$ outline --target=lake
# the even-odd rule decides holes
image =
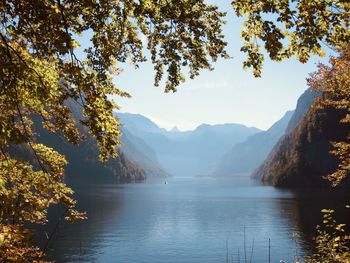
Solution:
[[[77,190],[80,209],[88,212],[89,219],[72,224],[62,224],[49,250],[48,254],[59,262],[170,262],[174,263],[187,262],[225,262],[227,257],[229,262],[243,262],[246,257],[248,262],[269,262],[269,238],[271,262],[278,262],[282,259],[292,262],[295,255],[304,255],[311,252],[313,248],[312,238],[315,226],[321,222],[320,209],[331,207],[341,210],[346,194],[335,194],[312,190],[293,191],[283,190],[261,185],[245,177],[223,178],[199,177],[201,178],[172,178],[164,180],[143,183],[119,185],[113,184],[88,186]]]

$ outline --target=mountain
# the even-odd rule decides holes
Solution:
[[[294,112],[290,119],[283,135],[285,136],[292,132],[298,125],[316,99],[320,94],[320,92],[309,89],[307,89],[298,99],[296,107]],[[251,177],[256,179],[260,179],[264,170],[269,164],[277,148],[279,147],[283,140],[283,136],[282,136],[273,147],[269,154],[268,154],[266,159],[255,169],[251,175]]]
[[[122,134],[121,141],[122,143],[121,150],[127,157],[127,158],[140,166],[145,172],[148,177],[166,177],[170,175],[162,168],[157,159],[156,154],[153,149],[148,146],[143,140],[133,135],[124,127],[122,129],[123,136]]]
[[[243,173],[249,173],[253,171],[266,157],[276,143],[279,139],[284,133],[290,119],[293,114],[293,111],[288,111],[282,118],[270,127],[267,131],[263,131],[256,134],[248,137],[244,142],[236,144],[221,158],[214,173],[217,175],[229,175]]]
[[[65,155],[68,161],[66,169],[66,182],[73,187],[78,187],[85,184],[102,183],[125,183],[146,180],[146,170],[143,169],[142,164],[128,157],[130,149],[126,147],[119,149],[119,156],[103,163],[98,160],[98,149],[96,141],[93,137],[89,135],[86,128],[78,123],[78,130],[84,135],[86,139],[82,141],[77,145],[73,145],[67,142],[58,135],[50,133],[41,126],[41,118],[33,116],[34,125],[33,129],[37,132],[36,141],[53,148],[60,153]],[[32,160],[31,153],[25,146],[12,149],[13,154],[26,160]],[[81,119],[82,115],[81,109],[75,102],[71,101],[67,103],[71,110],[74,119]],[[124,141],[129,139],[124,135]]]
[[[117,113],[118,116],[125,129],[135,136],[141,139],[154,150],[157,159],[163,168],[172,175],[185,176],[191,176],[211,173],[217,162],[220,157],[226,151],[236,143],[244,141],[247,137],[260,131],[259,129],[248,127],[238,124],[227,124],[213,125],[203,124],[197,127],[195,130],[182,132],[178,131],[168,131],[159,127],[149,119],[141,115],[125,113]]]
[[[292,132],[299,124],[318,96],[320,96],[320,92],[314,90],[310,89],[305,90],[303,94],[299,97],[297,103],[296,108],[288,123],[286,127],[285,132],[281,138],[277,142],[273,147],[270,152],[267,156],[265,160],[255,169],[251,175],[251,177],[257,179],[261,179],[263,171],[267,168],[271,159],[275,152],[282,142],[284,138],[283,136],[286,136]]]
[[[95,139],[83,131],[82,133],[87,138],[83,141],[79,142],[79,145],[72,145],[56,135],[44,130],[41,126],[39,118],[34,117],[34,129],[38,135],[37,135],[35,140],[39,143],[41,143],[53,148],[66,157],[68,164],[65,170],[65,181],[75,189],[85,185],[100,183],[127,183],[139,181],[146,179],[146,173],[139,165],[129,160],[125,154],[120,150],[118,157],[111,159],[107,162],[103,163],[98,160],[98,148]],[[35,159],[30,149],[24,145],[20,145],[11,147],[11,153],[17,158],[32,162],[35,166]]]
[[[336,141],[343,140],[348,133],[350,126],[338,122],[345,116],[346,112],[344,111],[332,109],[323,109],[311,108],[308,112],[299,125],[290,133],[281,140],[271,153],[265,165],[260,169],[259,174],[263,182],[269,184],[281,187],[324,187],[329,186],[329,182],[322,178],[335,170],[338,166],[338,162],[334,155],[330,153],[332,149],[331,141]]]
[[[313,90],[309,88],[309,89],[305,90],[303,94],[299,97],[297,103],[296,108],[289,122],[285,132],[287,134],[291,132],[296,128],[311,106],[315,101],[321,94],[321,92]]]
[[[181,131],[176,127],[178,126],[174,126],[170,131],[171,132],[176,132],[177,133]]]
[[[275,146],[263,164],[251,175],[256,178],[261,178],[262,182],[280,187],[329,187],[329,182],[323,178],[336,169],[338,162],[336,158],[330,152],[332,148],[331,141],[345,140],[350,128],[348,124],[338,122],[345,116],[346,111],[330,108],[321,109],[315,106],[310,106],[313,100],[309,100],[312,95],[312,91],[308,90],[309,93],[299,99],[295,118],[292,117],[288,128],[291,130],[284,136],[280,140]],[[318,93],[314,93],[314,97],[317,97]],[[350,182],[344,182],[345,185]],[[302,113],[306,111],[304,115]]]
[[[148,118],[143,116],[143,115],[138,114],[126,113],[119,113],[115,115],[120,118],[123,121],[121,121],[125,128],[126,128],[130,131],[133,131],[134,134],[137,134],[137,131],[141,131],[146,132],[163,134],[168,132],[164,129],[158,126]]]

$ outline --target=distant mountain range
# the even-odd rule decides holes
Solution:
[[[244,174],[252,172],[266,157],[279,139],[284,133],[292,115],[293,115],[293,111],[288,111],[281,119],[274,124],[266,131],[262,131],[254,135],[250,136],[243,142],[236,144],[227,152],[225,154],[218,163],[214,173],[217,175],[222,175],[227,176],[239,174]]]
[[[66,181],[73,187],[86,184],[101,183],[126,183],[144,180],[153,177],[166,177],[170,175],[185,176],[207,175],[212,172],[220,157],[230,148],[237,143],[244,141],[248,137],[261,131],[259,129],[237,124],[228,124],[214,125],[202,124],[194,130],[182,132],[175,128],[170,131],[161,128],[149,119],[141,115],[125,113],[121,113],[117,115],[123,124],[122,129],[123,134],[121,138],[122,145],[119,150],[119,156],[104,163],[98,162],[98,150],[95,139],[90,136],[84,126],[78,125],[79,130],[87,138],[76,146],[68,143],[57,136],[43,129],[39,117],[34,118],[34,128],[38,134],[36,140],[53,148],[67,157],[69,163],[66,169]],[[71,109],[74,119],[82,119],[82,112],[79,106],[72,101],[67,104]],[[30,159],[30,153],[24,149],[17,149],[17,156]]]
[[[225,124],[213,125],[203,124],[199,126],[194,130],[190,131],[181,132],[176,129],[169,131],[159,127],[149,119],[144,116],[138,114],[122,113],[117,114],[123,126],[123,130],[137,137],[143,141],[153,150],[160,165],[169,173],[176,176],[194,176],[211,174],[221,156],[237,143],[244,141],[248,137],[261,131],[259,129],[238,124]]]

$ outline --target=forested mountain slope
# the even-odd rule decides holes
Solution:
[[[288,126],[287,132],[275,146],[265,161],[251,176],[259,178],[265,183],[280,187],[329,187],[331,183],[323,178],[336,170],[338,165],[338,161],[336,157],[329,152],[333,149],[331,142],[345,140],[350,128],[349,124],[339,122],[346,114],[346,110],[329,107],[320,108],[316,102],[309,106],[304,116],[302,113],[313,100],[309,89],[309,96],[299,98],[297,109]],[[349,182],[344,181],[342,185],[348,185]],[[320,94],[314,92],[314,97]]]
[[[146,172],[140,164],[130,159],[124,151],[119,149],[119,156],[104,163],[98,160],[99,151],[95,139],[91,137],[83,126],[78,124],[78,128],[81,134],[85,136],[85,140],[80,141],[78,145],[73,145],[69,143],[62,138],[60,133],[54,134],[49,132],[42,127],[42,117],[33,117],[34,123],[34,129],[37,135],[34,139],[38,142],[53,148],[60,153],[65,155],[68,161],[66,172],[66,182],[75,188],[85,184],[100,183],[125,183],[146,180]],[[22,146],[10,149],[15,155],[25,159],[32,159],[35,165],[35,157],[27,147]],[[82,118],[82,108],[76,103],[69,101],[67,104],[71,110],[75,120]],[[128,140],[124,135],[123,140]]]
[[[284,137],[285,136],[286,136],[294,130],[298,125],[301,121],[304,116],[311,106],[312,104],[320,94],[319,92],[314,91],[310,89],[307,89],[299,98],[297,102],[296,108],[291,117],[285,129],[285,132],[272,148],[269,153],[265,156],[265,160],[255,169],[251,176],[254,178],[261,178],[261,172],[268,163],[271,156],[271,155],[280,144]]]
[[[339,122],[345,115],[344,111],[330,108],[322,109],[311,108],[298,126],[278,143],[263,166],[259,171],[259,175],[264,183],[266,183],[281,187],[326,187],[331,185],[324,177],[334,171],[338,165],[338,161],[336,157],[330,153],[332,149],[331,141],[337,141],[345,138],[350,128],[350,126]]]

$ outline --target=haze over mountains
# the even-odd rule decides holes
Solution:
[[[121,150],[127,157],[129,159],[133,162],[139,165],[145,171],[147,178],[154,177],[166,177],[170,175],[158,162],[156,154],[153,149],[146,144],[143,140],[135,136],[129,132],[124,127],[122,130],[123,134],[121,138],[122,145]]]
[[[278,140],[283,135],[291,117],[294,111],[288,111],[282,118],[275,123],[266,131],[262,131],[258,133],[248,137],[244,142],[239,143],[235,145],[222,157],[217,166],[215,172],[216,175],[221,175],[228,176],[236,174],[244,174],[252,172],[266,157]]]
[[[190,131],[181,132],[176,129],[169,131],[159,127],[149,119],[139,114],[122,113],[118,113],[119,120],[124,124],[123,130],[137,137],[146,143],[149,147],[153,149],[156,154],[157,160],[164,169],[172,175],[177,176],[190,176],[207,175],[212,173],[221,157],[226,152],[237,143],[242,142],[249,136],[261,131],[259,129],[238,124],[223,124],[213,125],[203,124],[199,126],[194,130]]]
[[[147,156],[150,156],[154,163],[172,175],[177,176],[194,176],[203,175],[226,176],[235,176],[240,174],[244,174],[248,176],[259,167],[268,156],[273,148],[285,134],[289,133],[297,126],[316,97],[317,93],[308,89],[300,97],[297,103],[296,110],[286,112],[282,118],[275,123],[267,131],[262,131],[256,128],[248,127],[238,124],[227,124],[213,125],[203,124],[199,126],[194,130],[182,132],[175,127],[172,130],[168,131],[158,126],[148,118],[139,114],[122,113],[118,113],[119,120],[124,124],[123,130],[128,137],[133,136],[133,141],[140,148],[146,148]],[[252,177],[261,178],[255,172]]]

